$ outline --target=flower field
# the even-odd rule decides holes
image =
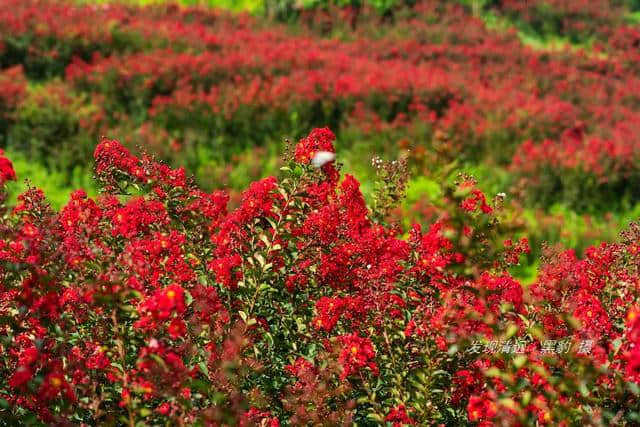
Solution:
[[[262,16],[171,4],[87,3],[56,0],[0,0],[0,425],[453,425],[635,425],[640,423],[640,226],[630,222],[640,216],[640,29],[633,1],[396,1],[385,7],[367,2],[311,2],[305,8],[286,2]]]

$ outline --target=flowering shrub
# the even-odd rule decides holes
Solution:
[[[0,125],[2,129],[0,132],[0,141],[6,139],[6,130],[12,122],[14,118],[15,111],[25,94],[27,83],[21,66],[16,66],[5,70],[0,73]]]
[[[12,114],[12,126],[8,128],[7,145],[41,161],[52,168],[70,169],[91,155],[90,141],[104,130],[104,114],[96,104],[87,102],[85,95],[75,93],[66,83],[53,81],[38,87],[26,90]]]
[[[577,1],[567,2],[560,0],[539,0],[527,2],[520,2],[516,0],[504,0],[499,2],[488,2],[489,4],[496,3],[491,9],[500,13],[515,18],[529,30],[545,36],[555,36],[559,35],[567,38],[573,42],[589,41],[590,38],[606,39],[611,33],[613,28],[625,24],[624,20],[627,9],[624,1]]]
[[[583,135],[583,131],[565,132],[559,142],[547,140],[537,144],[529,140],[520,145],[515,153],[511,166],[512,173],[525,179],[523,184],[528,186],[528,196],[542,200],[544,206],[563,199],[584,210],[594,206],[616,203],[624,189],[628,188],[625,195],[632,201],[640,200],[640,193],[629,187],[629,183],[637,179],[638,173],[636,166],[640,158],[638,148],[627,143],[631,134],[635,132],[635,125],[630,124],[617,126],[610,138]],[[584,200],[595,192],[600,196],[594,200]]]
[[[116,141],[104,139],[95,149],[95,174],[104,192],[94,201],[79,189],[59,212],[54,212],[39,189],[27,190],[14,208],[4,207],[0,231],[0,346],[0,416],[9,423],[76,423],[257,425],[304,424],[512,424],[569,425],[585,420],[638,422],[639,410],[639,227],[631,226],[620,242],[589,249],[582,261],[571,252],[547,253],[538,281],[526,290],[508,271],[529,248],[526,241],[495,243],[497,202],[488,200],[469,178],[462,179],[448,197],[454,213],[424,229],[417,225],[405,236],[367,207],[354,176],[342,176],[335,162],[314,162],[320,152],[333,152],[334,134],[327,128],[314,130],[297,144],[279,178],[271,177],[252,183],[243,193],[238,208],[227,210],[228,195],[221,191],[206,193],[199,189],[182,169],[172,169],[146,156],[136,157]],[[16,178],[9,160],[0,155],[1,183]],[[572,340],[581,340],[577,351],[568,350]]]

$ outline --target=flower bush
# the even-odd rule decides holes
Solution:
[[[604,40],[612,34],[612,28],[625,25],[625,6],[632,6],[630,2],[616,1],[609,2],[599,1],[575,1],[570,3],[556,0],[533,1],[525,3],[511,0],[496,2],[491,1],[485,2],[485,6],[498,13],[516,18],[528,30],[548,37],[561,36],[572,42],[583,42],[591,39]]]
[[[536,282],[526,289],[508,272],[529,249],[526,240],[497,241],[499,200],[490,200],[465,176],[446,193],[450,214],[424,228],[416,224],[408,233],[384,222],[377,209],[367,207],[355,177],[341,174],[336,161],[313,162],[319,152],[334,152],[334,133],[317,128],[291,149],[281,175],[250,183],[236,208],[230,209],[225,191],[202,192],[182,168],[172,169],[147,155],[135,156],[115,140],[103,139],[94,150],[95,174],[103,193],[93,200],[79,189],[59,212],[52,211],[40,189],[32,188],[20,196],[16,207],[4,206],[0,228],[0,415],[7,423],[86,424],[304,425],[308,424],[467,425],[517,424],[571,425],[588,420],[597,423],[640,421],[640,302],[638,298],[640,279],[640,226],[631,226],[619,242],[590,248],[583,259],[549,247]],[[16,179],[10,160],[0,154],[1,183]],[[385,166],[386,189],[402,189],[401,177]]]
[[[523,177],[523,184],[528,187],[527,193],[530,198],[542,201],[542,205],[548,205],[558,200],[568,200],[574,206],[586,210],[593,206],[619,203],[621,193],[633,201],[640,200],[640,194],[629,188],[629,184],[638,178],[635,166],[640,154],[636,147],[627,143],[631,134],[635,132],[634,124],[618,125],[610,138],[589,137],[580,132],[565,132],[559,141],[545,140],[538,144],[528,140],[519,146],[510,167],[515,176]],[[600,195],[596,200],[588,200],[589,195],[596,192]]]
[[[7,138],[6,131],[15,118],[15,110],[25,95],[27,83],[21,66],[15,66],[5,70],[0,73],[0,123],[2,126],[2,131],[0,131],[0,141],[4,141]]]

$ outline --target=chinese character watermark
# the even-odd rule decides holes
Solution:
[[[511,340],[493,340],[485,342],[474,340],[466,350],[466,353],[475,354],[524,354],[527,348],[527,342],[523,339],[513,339]],[[557,354],[569,354],[573,349],[576,354],[583,355],[591,354],[594,344],[594,340],[588,339],[578,340],[575,344],[571,337],[559,340],[545,340],[540,342],[538,347],[541,353],[545,355]]]

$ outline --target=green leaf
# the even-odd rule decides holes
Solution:
[[[371,413],[370,412],[367,416],[367,419],[378,422],[382,423],[383,419],[379,414]]]
[[[276,226],[276,222],[271,218],[267,217],[264,219],[266,219],[269,224],[270,224],[273,229],[274,229],[278,228]]]
[[[518,332],[518,328],[516,325],[512,324],[510,324],[506,332],[506,338],[507,340],[513,337]]]
[[[502,374],[501,373],[499,369],[495,367],[491,367],[486,371],[486,375],[489,377],[498,377]]]
[[[265,234],[261,234],[260,233],[259,238],[268,248],[270,246],[270,242],[268,238]]]
[[[521,368],[526,362],[527,361],[527,357],[523,355],[516,356],[513,360],[514,367],[517,369]]]
[[[273,346],[274,344],[274,340],[272,335],[268,332],[267,331],[264,335],[265,338],[269,345],[269,346]]]
[[[451,377],[451,373],[447,371],[443,370],[436,370],[431,374],[434,376],[440,375],[444,375],[450,377]]]
[[[273,290],[273,289],[269,284],[265,283],[264,283],[260,285],[259,290],[260,291]],[[267,264],[270,265],[272,264]]]
[[[203,374],[208,377],[209,373],[208,367],[204,361],[202,361],[198,363],[198,366]]]
[[[585,383],[583,382],[582,381],[579,385],[579,390],[581,394],[583,397],[587,397],[590,393]]]
[[[122,311],[129,312],[134,312],[137,310],[135,306],[131,305],[123,305],[119,307]]]
[[[185,303],[188,307],[193,301],[193,297],[189,291],[185,291]]]
[[[261,266],[263,269],[266,263],[264,256],[258,253],[256,253],[255,255],[254,253],[254,258],[258,261],[260,266]]]

